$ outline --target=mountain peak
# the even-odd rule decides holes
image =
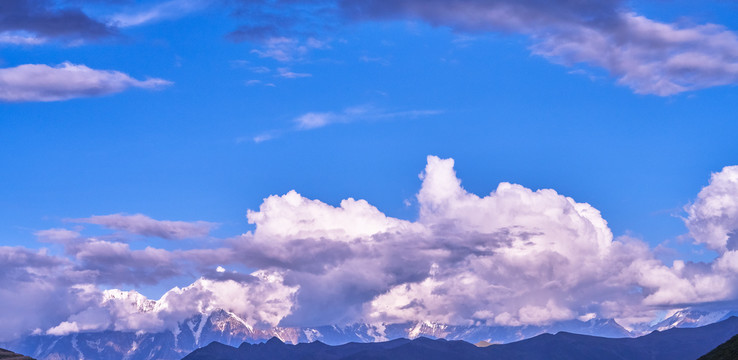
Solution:
[[[271,346],[280,345],[284,345],[284,342],[280,339],[278,337],[274,336],[267,341],[266,344]]]

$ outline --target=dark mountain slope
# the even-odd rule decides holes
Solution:
[[[35,360],[31,358],[23,355],[22,355],[3,349],[0,348],[0,360]]]
[[[303,343],[295,345],[287,345],[275,337],[265,343],[257,344],[244,343],[237,348],[214,342],[203,348],[194,351],[183,359],[190,360],[238,360],[242,359],[255,360],[289,359],[302,360],[335,360],[344,359],[356,354],[369,354],[404,345],[411,342],[410,340],[402,339],[379,343],[349,343],[337,346],[330,346],[318,341],[310,343]]]
[[[738,334],[726,342],[717,347],[707,354],[699,358],[698,360],[733,360],[738,359]]]
[[[523,358],[532,360],[555,359],[584,359],[617,360],[649,360],[653,359],[694,360],[738,333],[738,317],[732,317],[721,322],[697,328],[672,329],[662,332],[656,331],[650,334],[637,338],[626,338],[614,339],[588,336],[561,332],[555,335],[545,334],[519,342],[488,347],[495,358],[503,359],[510,358]]]
[[[343,360],[378,360],[411,359],[436,360],[458,359],[473,360],[477,360],[490,359],[490,355],[486,353],[483,349],[463,341],[432,340],[427,338],[419,338],[402,345],[381,350],[369,351],[363,351],[340,359]]]

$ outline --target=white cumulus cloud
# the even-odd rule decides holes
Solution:
[[[712,174],[709,185],[700,191],[695,202],[686,208],[687,214],[686,224],[692,237],[699,243],[704,244],[714,250],[721,252],[728,250],[738,250],[738,166],[729,166],[716,173]]]
[[[426,320],[455,324],[469,324],[478,321],[501,325],[545,324],[595,313],[610,317],[625,317],[657,307],[728,298],[732,292],[727,275],[689,263],[678,268],[663,265],[643,242],[627,238],[615,239],[598,210],[549,189],[534,191],[519,185],[503,183],[487,196],[481,197],[465,191],[453,169],[453,160],[430,157],[422,177],[423,184],[418,195],[420,210],[418,222],[410,222],[388,217],[364,201],[347,199],[338,207],[305,198],[294,192],[266,199],[258,212],[249,212],[249,220],[256,225],[256,230],[244,236],[238,245],[247,265],[285,270],[285,282],[301,286],[296,301],[300,306],[285,322],[316,326],[317,321],[355,321],[365,320],[395,322]]]

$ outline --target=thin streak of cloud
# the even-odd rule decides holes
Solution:
[[[347,120],[345,116],[341,114],[329,113],[307,113],[294,119],[295,124],[296,122],[297,129],[302,130],[308,130],[323,127],[335,122]]]
[[[138,235],[159,237],[165,239],[175,240],[191,238],[199,238],[206,237],[217,224],[203,221],[190,222],[180,221],[156,220],[142,214],[127,215],[123,214],[114,214],[110,215],[100,215],[87,218],[73,219],[67,221],[78,223],[96,224],[114,230],[119,230]]]
[[[277,69],[278,73],[278,76],[283,77],[281,78],[294,79],[301,78],[312,77],[312,74],[306,73],[297,73],[292,71],[288,68],[279,68]]]
[[[437,110],[420,110],[398,111],[392,112],[379,109],[369,106],[357,106],[344,109],[342,112],[312,112],[301,115],[294,119],[297,130],[311,130],[337,123],[347,123],[359,121],[365,121],[400,118],[414,118],[428,116],[438,115],[443,113],[443,111]]]
[[[25,32],[19,32],[7,31],[0,33],[0,44],[23,45],[38,45],[45,44],[49,39],[42,37],[32,34]]]
[[[149,8],[128,13],[120,13],[113,15],[110,23],[115,26],[123,28],[128,27],[140,26],[165,20],[176,19],[204,9],[212,3],[212,0],[172,0],[157,4]]]
[[[382,65],[387,66],[391,63],[387,59],[380,57],[372,57],[365,55],[363,55],[359,57],[360,62],[371,63],[377,63]]]
[[[251,72],[259,74],[269,73],[272,70],[267,67],[263,66],[256,66],[254,67],[249,68],[249,69]]]
[[[245,87],[246,86],[260,86],[258,85],[269,87],[275,87],[277,86],[273,83],[269,82],[265,82],[261,80],[256,79],[252,79],[244,82]]]
[[[271,140],[277,137],[278,136],[274,134],[264,133],[266,134],[262,134],[255,136],[252,138],[253,142],[258,144],[259,143]]]
[[[339,112],[309,112],[296,117],[292,120],[294,127],[287,129],[272,130],[259,134],[249,139],[256,144],[275,139],[289,132],[313,130],[340,123],[349,123],[363,121],[375,121],[407,118],[408,119],[439,115],[444,112],[440,110],[417,110],[395,111],[388,111],[380,109],[367,105],[346,108]],[[236,142],[243,142],[246,138],[238,138]]]
[[[309,38],[305,40],[289,37],[271,37],[262,41],[262,46],[258,49],[251,50],[251,53],[263,58],[271,58],[280,62],[295,62],[303,60],[308,53],[313,50],[330,49],[329,42],[313,38]]]

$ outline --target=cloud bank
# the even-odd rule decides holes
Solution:
[[[312,51],[329,49],[331,40],[339,30],[347,24],[371,21],[418,21],[464,34],[493,33],[523,34],[531,39],[531,52],[566,66],[583,66],[606,71],[622,85],[637,93],[665,96],[738,82],[738,36],[736,32],[719,24],[657,21],[632,10],[627,2],[621,0],[587,1],[555,0],[551,1],[529,0],[401,0],[393,1],[371,0],[234,0],[225,2],[242,24],[227,36],[234,41],[250,41],[260,46],[252,51],[257,56],[289,63],[304,61]],[[144,25],[165,19],[174,19],[209,8],[217,2],[209,0],[163,1],[133,8],[114,6],[107,10],[113,12],[107,22],[92,18],[79,8],[48,0],[5,0],[0,6],[0,43],[20,45],[40,45],[55,39],[74,44],[118,35],[119,28]],[[153,83],[128,81],[129,86],[144,87]]]
[[[563,0],[544,2],[532,0],[520,1],[482,1],[472,0],[438,1],[403,0],[390,2],[345,0],[340,3],[351,18],[364,19],[410,18],[426,21],[436,26],[447,26],[457,31],[468,32],[501,31],[524,33],[532,37],[534,43],[532,49],[534,53],[567,65],[582,63],[605,69],[621,83],[638,93],[664,96],[719,85],[732,84],[738,81],[738,36],[724,27],[713,24],[683,26],[655,21],[630,11],[624,1],[567,1]]]
[[[312,51],[329,49],[331,41],[340,29],[348,24],[372,21],[418,21],[464,34],[495,33],[520,34],[530,37],[532,53],[566,66],[601,69],[610,74],[621,85],[628,87],[637,93],[665,96],[738,82],[738,34],[720,24],[658,21],[632,10],[627,1],[513,0],[400,0],[394,1],[368,0],[233,0],[225,3],[242,24],[227,36],[234,41],[249,41],[260,45],[251,51],[258,56],[286,63],[304,62]],[[0,7],[0,43],[20,45],[40,45],[55,39],[74,44],[118,35],[119,28],[144,25],[165,19],[174,19],[209,8],[217,2],[209,0],[163,1],[133,8],[117,6],[110,7],[110,19],[106,22],[88,16],[82,9],[49,0],[5,0]],[[147,81],[128,80],[127,86],[160,86]],[[286,71],[283,76],[302,75]]]
[[[514,33],[526,35],[532,40],[531,51],[554,62],[569,66],[584,65],[605,70],[621,84],[630,88],[636,93],[666,96],[709,87],[738,83],[738,34],[718,24],[679,24],[656,21],[629,9],[627,2],[619,0],[593,1],[483,0],[408,0],[386,1],[377,0],[291,1],[241,1],[237,13],[251,20],[246,14],[265,13],[274,14],[275,4],[294,9],[276,13],[279,20],[272,26],[257,26],[246,25],[234,33],[239,38],[263,43],[274,52],[275,45],[298,44],[300,35],[317,36],[304,28],[322,29],[309,20],[320,17],[327,23],[343,23],[404,20],[424,22],[437,27],[445,27],[459,33]],[[285,60],[295,58],[275,52],[274,58]],[[296,47],[306,52],[308,47]]]
[[[502,183],[485,197],[466,192],[455,172],[453,160],[429,156],[417,197],[419,207],[418,220],[410,221],[388,216],[364,200],[346,199],[337,206],[306,198],[294,191],[265,198],[259,209],[247,212],[248,221],[256,227],[253,231],[223,241],[214,249],[165,250],[150,247],[134,249],[122,240],[82,236],[83,230],[50,229],[36,233],[42,241],[63,244],[66,256],[54,256],[22,248],[0,248],[4,268],[0,315],[11,320],[0,336],[5,339],[35,330],[51,334],[111,329],[152,331],[170,329],[194,314],[223,309],[238,315],[252,327],[311,326],[365,322],[377,324],[429,321],[453,325],[539,325],[585,317],[615,318],[624,325],[652,322],[661,310],[723,306],[728,311],[738,300],[738,254],[734,238],[738,223],[738,167],[728,167],[713,175],[710,182],[686,208],[685,223],[696,244],[705,244],[719,253],[715,260],[706,264],[678,261],[664,265],[645,242],[613,234],[597,209],[548,189],[532,190],[516,184]],[[190,273],[200,278],[191,285],[170,290],[158,300],[150,300],[137,293],[100,289],[111,284],[153,283]],[[142,216],[111,215],[84,220],[135,234],[172,238],[173,234],[126,225],[139,220],[157,225],[169,224]],[[44,299],[54,297],[61,306],[47,307]],[[237,272],[225,269],[245,266],[254,272]],[[15,314],[34,313],[30,318],[19,320]]]

